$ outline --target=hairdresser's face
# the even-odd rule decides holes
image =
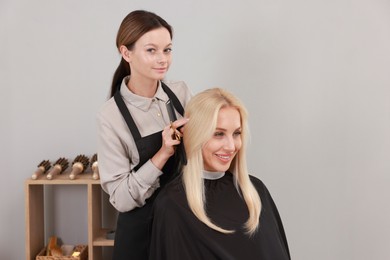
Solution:
[[[155,29],[144,34],[135,44],[133,49],[129,51],[129,60],[132,76],[156,80],[162,80],[168,70],[171,63],[171,52],[172,44],[169,32],[166,28],[162,27],[162,28]]]
[[[241,123],[239,111],[232,107],[225,107],[220,110],[218,115],[217,126],[210,140],[206,142],[202,149],[202,153],[204,162],[204,169],[208,171],[219,172],[224,172],[228,170],[234,157],[241,147],[242,143],[241,136]]]

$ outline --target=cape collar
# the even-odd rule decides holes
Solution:
[[[225,172],[213,172],[204,170],[203,173],[203,179],[212,180],[214,180],[222,178],[225,174]]]

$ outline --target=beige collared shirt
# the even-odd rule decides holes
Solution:
[[[139,155],[133,138],[127,125],[116,104],[114,99],[110,98],[102,107],[97,115],[98,137],[98,158],[100,178],[103,190],[109,194],[111,203],[119,212],[125,212],[144,205],[146,199],[150,197],[159,186],[159,176],[163,173],[149,160],[135,172],[133,169],[139,163]],[[155,133],[161,130],[170,123],[165,103],[169,99],[167,95],[163,90],[160,83],[153,98],[147,98],[136,95],[129,90],[126,85],[129,78],[128,76],[122,83],[121,88],[121,95],[135,122],[142,137]],[[163,82],[173,91],[180,101],[184,108],[192,95],[189,89],[184,82],[180,81]],[[182,117],[180,114],[176,113],[178,118]]]

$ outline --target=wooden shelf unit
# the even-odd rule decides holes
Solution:
[[[88,255],[90,260],[102,260],[102,247],[110,246],[114,246],[114,240],[105,239],[106,229],[102,228],[102,190],[100,184],[100,180],[93,180],[91,172],[79,174],[74,180],[69,179],[69,174],[56,175],[54,179],[48,180],[44,175],[35,180],[29,179],[25,181],[25,211],[26,233],[26,260],[35,260],[36,256],[46,244],[45,242],[44,231],[45,222],[44,217],[44,185],[87,185],[88,221]]]

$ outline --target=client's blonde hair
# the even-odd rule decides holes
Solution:
[[[240,100],[226,90],[219,88],[212,88],[204,91],[194,96],[190,101],[186,107],[185,117],[190,119],[184,128],[183,139],[184,145],[187,155],[188,163],[183,169],[183,174],[182,178],[189,206],[192,211],[197,218],[211,228],[223,233],[231,233],[235,230],[226,230],[213,223],[207,215],[205,209],[206,202],[203,178],[203,166],[202,147],[213,135],[217,125],[218,114],[221,108],[228,107],[233,107],[237,109],[240,114],[241,122],[241,132],[242,146],[233,160],[229,170],[234,175],[234,183],[237,190],[246,202],[249,213],[249,217],[244,226],[248,235],[253,235],[258,228],[261,205],[260,197],[249,178],[246,161],[246,142],[248,137],[247,112]]]

